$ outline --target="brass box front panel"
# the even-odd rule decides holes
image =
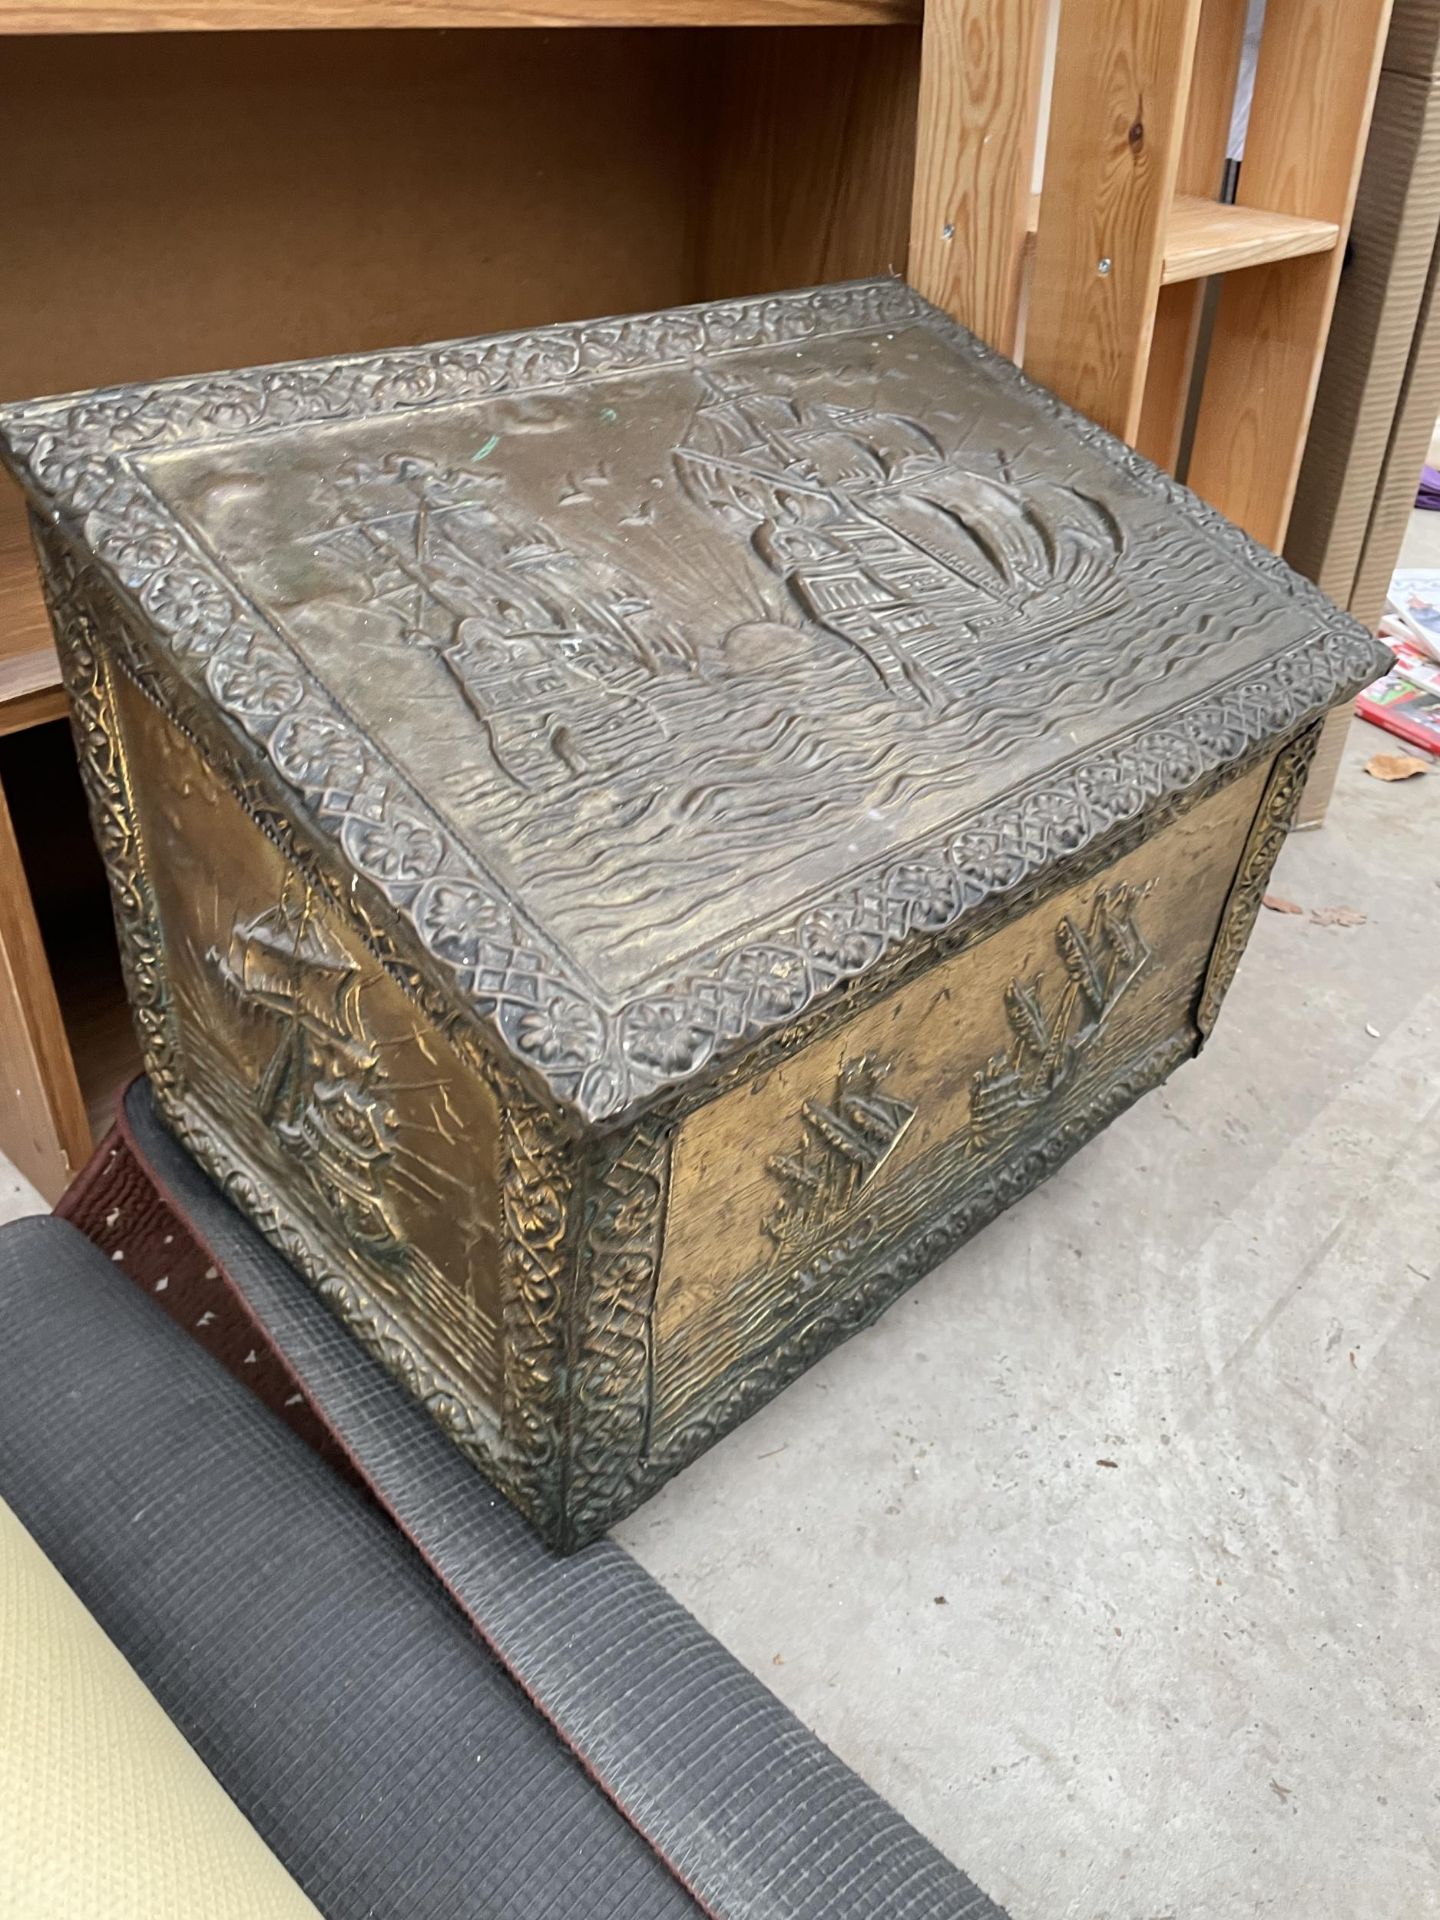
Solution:
[[[772,1069],[688,1116],[675,1142],[654,1332],[654,1441],[662,1446],[699,1416],[709,1400],[846,1295],[864,1265],[956,1194],[1094,1100],[1107,1084],[1174,1035],[1197,1038],[1191,1020],[1215,936],[1269,769],[1262,765],[1178,817],[1154,838],[842,1023]]]
[[[441,1391],[455,1394],[471,1413],[498,1419],[501,1399],[498,1114],[494,1093],[429,1024],[318,889],[275,846],[191,744],[122,672],[111,670],[116,710],[135,804],[141,861],[159,918],[182,1105],[220,1144],[235,1170],[277,1201],[380,1319],[400,1327]]]

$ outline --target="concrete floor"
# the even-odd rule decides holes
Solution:
[[[1020,1920],[1235,1920],[1245,1916],[1440,1916],[1440,1209],[1440,773],[1388,786],[1362,773],[1368,753],[1400,743],[1356,722],[1327,826],[1289,840],[1272,886],[1309,909],[1346,904],[1368,917],[1351,929],[1266,911],[1209,1048],[855,1340],[829,1357],[621,1526],[622,1542],[840,1754]]]
[[[51,1210],[35,1188],[4,1155],[0,1153],[0,1223],[31,1215],[45,1213]]]

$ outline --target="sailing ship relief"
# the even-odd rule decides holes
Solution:
[[[612,482],[606,471],[566,480],[571,517],[563,529],[515,504],[497,471],[466,472],[406,451],[346,461],[324,484],[334,520],[317,538],[328,559],[364,573],[367,604],[390,609],[409,643],[430,649],[473,714],[503,782],[528,793],[635,780],[675,767],[759,703],[779,695],[796,719],[814,702],[817,740],[838,720],[841,732],[876,695],[923,718],[946,714],[995,677],[996,658],[975,659],[981,638],[1012,633],[1017,659],[1082,623],[1101,622],[1122,608],[1126,590],[1113,564],[1123,537],[1108,508],[1069,485],[1034,479],[1022,486],[958,466],[921,423],[872,407],[811,402],[713,370],[695,376],[700,390],[671,459],[684,497],[730,537],[717,543],[697,525],[690,547],[667,555],[665,577],[654,579],[616,559],[620,539],[572,536]],[[860,699],[815,698],[816,652],[801,637],[809,623],[861,669]],[[715,550],[733,568],[740,573],[711,594]],[[766,596],[765,575],[781,581],[789,609]],[[694,609],[684,608],[686,584],[701,589]],[[765,770],[782,778],[800,755]],[[629,518],[646,523],[650,501]],[[744,645],[758,630],[770,645]]]
[[[364,566],[371,603],[393,607],[409,642],[432,652],[474,717],[501,779],[517,793],[539,793],[603,775],[613,767],[645,764],[671,734],[656,683],[694,672],[697,650],[681,632],[661,621],[640,585],[611,560],[570,551],[545,524],[509,510],[482,477],[441,468],[412,454],[396,454],[376,463],[352,460],[330,483],[336,499],[385,485],[397,499],[396,511],[357,520],[323,537],[332,555]]]
[[[313,482],[321,517],[296,540],[296,574],[322,581],[308,631],[344,671],[392,652],[401,657],[396,699],[378,726],[397,724],[402,754],[415,752],[418,714],[428,721],[420,766],[430,801],[609,991],[629,990],[677,951],[703,951],[729,916],[723,903],[745,887],[758,913],[868,859],[953,813],[989,766],[1054,725],[1052,692],[1064,684],[1067,716],[1108,705],[1118,684],[1112,637],[1128,598],[1120,529],[1105,502],[984,448],[957,454],[928,426],[875,403],[872,387],[831,375],[820,398],[765,367],[657,373],[643,460],[596,458],[602,437],[567,400],[538,423],[498,411],[484,460],[459,463],[454,442],[350,455]]]
[[[969,1113],[960,1138],[964,1152],[973,1155],[1001,1147],[1070,1082],[1114,1013],[1151,961],[1152,950],[1136,923],[1135,910],[1154,882],[1113,884],[1097,893],[1084,926],[1068,914],[1059,920],[1054,936],[1066,977],[1058,995],[1047,995],[1043,974],[1014,978],[1005,991],[1005,1012],[1015,1039],[973,1077]],[[796,1254],[834,1231],[858,1203],[916,1119],[916,1107],[883,1090],[889,1064],[869,1053],[842,1064],[831,1100],[805,1099],[799,1113],[804,1136],[794,1148],[771,1156],[766,1168],[783,1193],[761,1225],[782,1255]]]
[[[966,650],[956,640],[1012,631],[1018,649],[1040,650],[1061,631],[1121,611],[1126,592],[1113,564],[1122,544],[1121,530],[1107,507],[1067,484],[1033,482],[1025,488],[956,466],[922,423],[872,408],[804,401],[768,387],[750,388],[742,375],[709,373],[675,464],[690,498],[748,539],[753,551],[783,582],[800,611],[853,648],[893,699],[943,711],[966,692]]]
[[[783,1189],[782,1196],[762,1224],[783,1255],[801,1248],[836,1227],[892,1155],[915,1117],[916,1108],[881,1090],[889,1066],[871,1054],[841,1064],[835,1093],[830,1103],[806,1099],[800,1108],[804,1137],[798,1148],[770,1157],[766,1167]]]
[[[270,1029],[269,1047],[259,1049],[260,1072],[252,1103],[294,1186],[307,1185],[318,1206],[341,1231],[343,1242],[390,1298],[421,1302],[432,1325],[448,1330],[453,1361],[484,1382],[499,1363],[496,1324],[480,1295],[494,1262],[467,1240],[464,1257],[445,1273],[418,1244],[441,1204],[462,1215],[471,1196],[446,1196],[427,1153],[431,1142],[423,1102],[412,1103],[407,1121],[387,1097],[402,1036],[382,1044],[369,1029],[363,998],[367,973],[316,913],[309,886],[291,878],[275,904],[234,926],[227,950],[209,955],[219,980],[246,1018]]]
[[[272,1015],[278,1032],[255,1095],[260,1115],[355,1241],[370,1254],[388,1258],[403,1251],[404,1241],[383,1190],[384,1172],[394,1153],[394,1117],[377,1085],[381,1063],[364,1030],[359,1005],[362,970],[293,896],[234,929],[229,952],[217,960],[220,978],[243,1003]]]
[[[1097,893],[1084,928],[1069,915],[1060,918],[1055,935],[1066,983],[1053,1001],[1046,995],[1043,975],[1014,979],[1005,990],[1005,1010],[1014,1038],[1010,1049],[993,1056],[973,1080],[965,1146],[973,1154],[1003,1145],[1025,1122],[1032,1111],[1046,1105],[1070,1081],[1113,1014],[1151,960],[1153,952],[1135,921],[1136,906],[1155,884],[1151,881],[1137,884],[1117,883]]]

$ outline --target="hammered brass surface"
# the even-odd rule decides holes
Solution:
[[[1307,618],[1257,580],[1223,571],[1189,523],[1118,488],[1112,463],[1079,442],[1048,434],[1020,393],[953,388],[954,347],[921,321],[873,332],[732,352],[716,365],[660,365],[565,387],[147,458],[145,476],[501,889],[607,1005],[736,943],[881,858],[889,861],[1039,772],[1163,711],[1294,641]]]
[[[769,1071],[686,1117],[676,1139],[655,1312],[654,1435],[661,1440],[693,1417],[717,1384],[827,1305],[869,1247],[930,1205],[936,1183],[958,1191],[1174,1031],[1199,1038],[1190,1021],[1242,848],[1270,772],[1262,765],[1190,810],[1147,843],[844,1022]]]
[[[426,1022],[310,881],[289,865],[188,742],[122,672],[114,674],[114,697],[137,803],[143,857],[165,945],[181,1101],[222,1135],[250,1173],[303,1212],[335,1265],[356,1275],[375,1308],[404,1326],[445,1387],[495,1419],[500,1409],[498,1115],[493,1093]]]

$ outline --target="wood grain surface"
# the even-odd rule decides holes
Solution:
[[[1214,204],[1222,185],[1249,0],[1202,0],[1175,190],[1177,196],[1193,196]],[[1188,410],[1206,287],[1201,280],[1163,286],[1157,302],[1153,339],[1136,442],[1141,451],[1171,472],[1176,469]]]
[[[0,479],[0,735],[59,716],[66,712],[58,665],[20,498],[7,482]]]
[[[1269,547],[1283,543],[1342,260],[1341,245],[1324,254],[1255,268],[1226,280],[1218,306],[1188,477],[1195,489]],[[1341,238],[1348,232],[1392,0],[1269,0],[1256,75],[1249,132],[1239,185],[1240,204],[1336,224]]]
[[[698,290],[687,298],[725,298],[905,269],[920,51],[920,33],[854,28],[817,36],[796,31],[718,33],[703,40],[706,158],[696,205]]]
[[[908,278],[920,292],[1003,353],[1013,353],[1026,248],[1040,86],[1044,7],[1039,0],[930,0],[925,14]]]
[[[92,1139],[6,799],[0,788],[0,1149],[48,1200],[54,1201],[88,1156]]]
[[[1177,195],[1167,221],[1161,282],[1167,285],[1310,254],[1331,252],[1337,245],[1340,229],[1336,221],[1308,219],[1241,205],[1230,206],[1192,196]]]
[[[26,34],[385,28],[474,28],[630,26],[816,26],[914,23],[920,19],[921,0],[573,0],[570,5],[525,4],[523,0],[301,0],[298,5],[279,0],[181,0],[128,5],[105,0],[0,0],[0,33]]]
[[[579,31],[565,35],[293,34],[280,43],[249,33],[17,40],[4,50],[8,174],[0,214],[0,399],[414,342],[695,299],[693,236],[702,177],[701,128],[711,129],[707,75],[697,55],[707,35]]]
[[[1068,0],[1061,11],[1047,157],[1036,241],[1026,348],[1026,370],[1098,422],[1133,442],[1138,426],[1164,254],[1165,229],[1178,167],[1200,0]]]
[[[27,653],[0,656],[0,736],[64,717],[68,709],[60,681],[59,664],[53,646],[48,644]]]

